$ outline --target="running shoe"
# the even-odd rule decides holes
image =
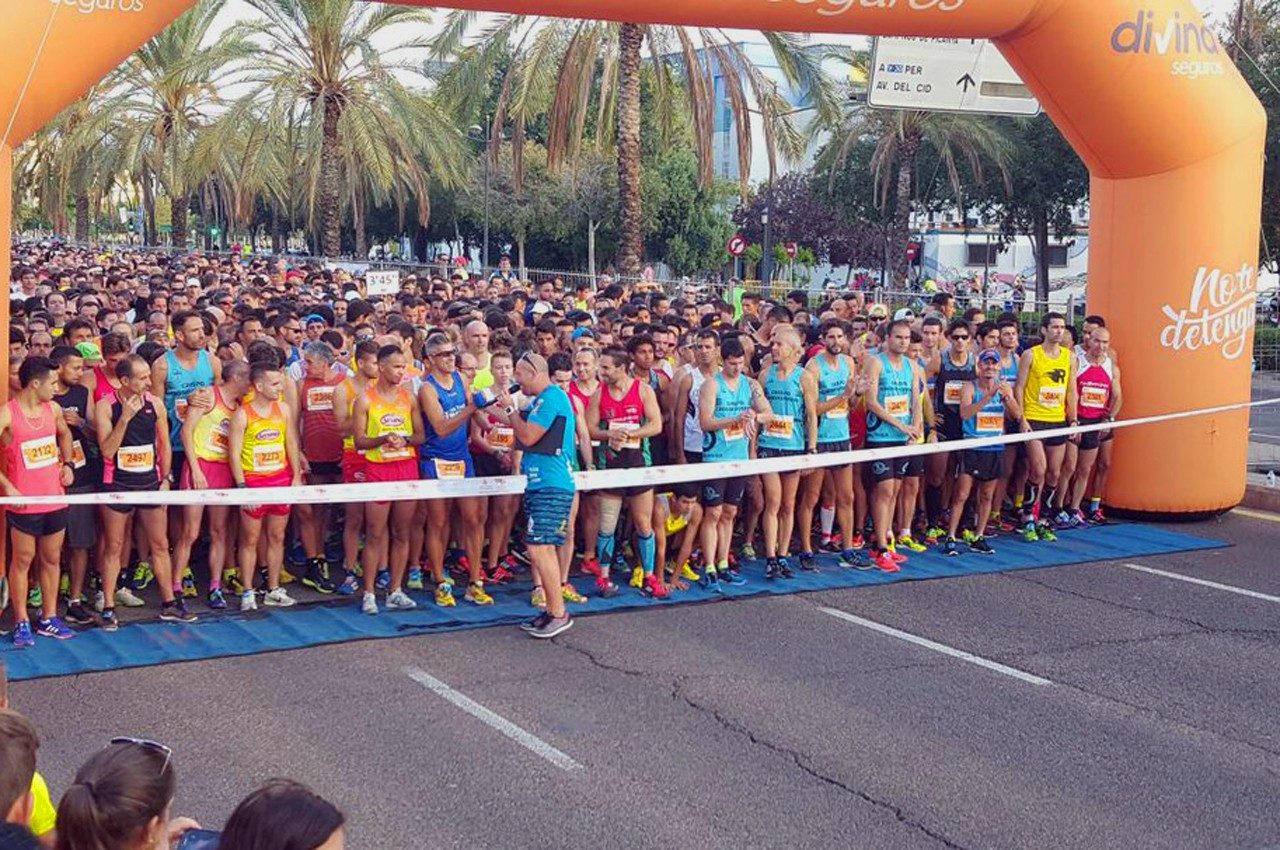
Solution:
[[[1002,515],[997,524],[1001,533],[1009,533],[1017,531],[1019,527],[1016,522]]]
[[[197,621],[197,617],[188,610],[183,599],[177,598],[173,602],[162,604],[160,614],[160,620],[168,622],[181,622],[188,623]]]
[[[954,538],[948,536],[943,545],[943,553],[948,556],[953,557],[958,557],[962,554],[958,545],[958,541]]]
[[[55,616],[48,619],[41,618],[37,622],[35,633],[42,636],[60,640],[66,640],[75,636],[74,632],[64,624],[59,617]]]
[[[415,590],[423,590],[425,586],[422,569],[416,567],[409,570],[406,585],[408,589]]]
[[[1037,531],[1038,539],[1043,542],[1056,542],[1057,538],[1056,535],[1048,523],[1043,523],[1038,526]]]
[[[925,534],[925,538],[928,543],[932,545],[937,545],[945,541],[948,537],[946,530],[936,525],[928,528]]]
[[[911,535],[907,534],[898,537],[895,544],[904,548],[912,552],[918,553],[927,551],[927,546],[914,540]]]
[[[779,563],[777,558],[768,558],[766,562],[765,579],[769,581],[773,581],[781,577],[779,570]]]
[[[714,567],[706,567],[699,583],[705,590],[720,592],[721,590],[719,578],[717,571]]]
[[[818,572],[820,569],[816,561],[814,552],[802,552],[798,556],[799,567],[802,571],[809,572]]]
[[[329,564],[324,558],[316,557],[308,560],[307,565],[307,572],[301,580],[303,585],[321,594],[332,594],[337,589],[331,580]]]
[[[38,585],[30,587],[28,595],[28,608],[38,608],[42,607],[43,599],[42,589]]]
[[[975,532],[969,529],[962,530],[960,540],[967,544],[971,543],[979,537]]]
[[[222,577],[222,583],[228,592],[234,595],[239,595],[243,593],[245,589],[239,577],[238,570],[234,569],[224,569]]]
[[[588,598],[578,592],[576,588],[571,583],[563,583],[561,592],[563,600],[568,603],[581,604],[588,602]]]
[[[598,576],[595,582],[595,587],[597,595],[603,598],[609,598],[616,595],[619,592],[617,586],[605,576]]]
[[[678,572],[681,578],[690,582],[698,582],[701,578],[700,574],[694,570],[687,561],[680,569]]]
[[[740,569],[731,563],[729,567],[722,571],[722,580],[726,583],[732,586],[742,586],[747,584],[747,579],[742,574]]]
[[[375,594],[371,592],[362,593],[362,598],[361,609],[362,613],[369,615],[375,615],[379,613]]]
[[[193,573],[189,565],[183,569],[181,580],[182,598],[198,598],[198,592]]]
[[[1073,527],[1079,529],[1088,528],[1090,524],[1083,511],[1079,509],[1077,509],[1072,512],[1072,519]]]
[[[525,622],[520,624],[519,628],[527,633],[531,633],[544,627],[548,621],[552,619],[549,614],[542,612],[531,620]]]
[[[340,595],[349,596],[354,595],[359,589],[356,576],[352,573],[348,572],[344,578],[343,582],[338,587],[336,592]]]
[[[829,553],[837,553],[843,550],[841,537],[838,533],[829,536],[823,535],[819,544],[818,550]]]
[[[436,585],[434,599],[436,605],[442,607],[456,607],[456,602],[452,590],[452,585],[448,583],[442,582]]]
[[[377,573],[375,585],[378,590],[388,590],[390,586],[390,574],[388,569],[380,569]]]
[[[113,632],[119,630],[119,622],[115,610],[111,608],[106,608],[101,614],[101,627],[104,631]]]
[[[863,570],[870,569],[872,565],[871,561],[865,553],[859,550],[851,549],[846,549],[840,555],[840,563],[844,566]]]
[[[603,576],[604,573],[597,558],[593,556],[584,559],[581,564],[581,569],[583,573],[599,578]]]
[[[645,576],[643,568],[640,566],[635,566],[632,571],[629,583],[629,586],[633,588],[642,588],[644,583]]]
[[[1087,516],[1088,522],[1094,525],[1104,525],[1108,524],[1108,520],[1105,516],[1102,508],[1098,508]]]
[[[511,573],[518,573],[524,570],[527,565],[527,560],[523,561],[515,555],[511,553],[507,553],[499,561],[500,565],[506,567]]]
[[[887,550],[881,550],[872,554],[872,565],[882,571],[890,573],[898,572],[900,569],[898,562],[894,560],[891,551]]]
[[[210,609],[219,610],[227,608],[227,603],[223,592],[221,588],[212,588],[207,596],[207,604]]]
[[[567,615],[562,618],[550,618],[541,626],[527,633],[533,638],[540,639],[550,639],[568,630],[573,624],[573,619]]]
[[[1041,538],[1034,522],[1027,522],[1022,528],[1022,535],[1025,542],[1038,542]]]
[[[546,598],[545,593],[542,587],[535,587],[531,593],[530,604],[536,608],[545,610],[546,606]]]
[[[488,579],[490,583],[501,585],[509,583],[515,580],[516,575],[500,563],[491,572]]]
[[[784,579],[791,579],[796,576],[791,566],[789,557],[785,556],[780,556],[778,560],[778,568],[779,576]]]
[[[95,621],[91,612],[87,609],[82,601],[78,600],[74,600],[69,603],[66,610],[66,619],[73,624],[83,626],[92,625]]]
[[[668,598],[670,594],[669,590],[656,573],[645,576],[642,592],[646,595],[659,600]]]
[[[243,612],[256,611],[258,606],[255,592],[251,590],[244,590],[240,596],[240,610]]]
[[[417,603],[412,599],[402,590],[396,590],[388,595],[385,603],[388,610],[411,610],[417,608]]]
[[[973,551],[981,554],[988,555],[995,554],[995,550],[991,547],[986,538],[981,536],[969,543],[969,548]]]
[[[464,594],[464,598],[475,605],[486,606],[494,604],[493,598],[486,592],[482,583],[473,583],[469,584]]]
[[[756,559],[757,555],[755,548],[751,543],[746,543],[741,547],[741,551],[744,558],[751,560]]]
[[[35,643],[33,632],[29,621],[24,620],[17,623],[13,632],[12,639],[14,648],[25,648],[34,647]]]
[[[126,607],[141,607],[145,606],[145,601],[139,598],[129,587],[125,586],[116,590],[115,598],[117,603]]]
[[[859,533],[860,534],[854,534],[850,539],[848,548],[855,549],[861,549],[865,547],[865,540],[863,535]]]
[[[889,554],[888,555],[895,563],[900,564],[905,563],[908,559],[908,557],[897,552],[892,545],[885,551]]]
[[[265,606],[272,607],[291,607],[297,603],[288,593],[282,585],[268,592],[265,596],[263,601]]]
[[[146,589],[154,578],[154,573],[149,562],[144,560],[137,563],[134,567],[130,579],[130,583],[135,591],[141,591]]]

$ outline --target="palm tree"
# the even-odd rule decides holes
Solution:
[[[148,195],[152,178],[172,201],[174,246],[186,245],[187,215],[192,192],[207,175],[196,168],[201,162],[192,156],[194,146],[226,104],[222,92],[244,73],[238,62],[254,54],[254,45],[233,33],[215,36],[212,28],[226,0],[202,0],[137,51],[106,82],[108,89],[125,95],[119,107],[121,137],[131,170]]]
[[[642,262],[641,133],[641,81],[648,78],[655,92],[652,102],[660,145],[670,146],[690,124],[703,189],[714,182],[712,141],[715,133],[716,76],[720,77],[733,113],[741,193],[747,194],[751,159],[751,111],[761,114],[769,157],[799,158],[805,141],[791,121],[792,110],[775,83],[750,61],[741,45],[722,30],[504,16],[482,22],[473,11],[451,12],[433,47],[437,59],[456,61],[440,78],[440,94],[466,122],[482,114],[490,98],[495,98],[489,156],[496,160],[496,152],[508,123],[517,158],[526,134],[545,118],[549,168],[554,172],[572,164],[588,139],[598,151],[617,151],[620,248],[616,263],[624,274],[638,274]],[[800,36],[765,33],[787,85],[808,95],[826,121],[836,122],[840,104],[821,68],[822,56],[809,49]],[[644,45],[648,44],[649,64],[644,63]]]
[[[431,16],[423,10],[351,0],[247,0],[267,21],[244,26],[239,32],[263,41],[265,49],[255,62],[257,89],[251,97],[276,135],[283,135],[292,115],[300,120],[302,167],[307,189],[307,207],[318,224],[321,252],[331,257],[340,254],[343,202],[351,205],[358,244],[364,240],[363,215],[368,204],[394,201],[403,212],[412,200],[419,223],[426,225],[430,214],[428,173],[448,187],[463,173],[464,146],[461,134],[430,97],[403,84],[396,75],[423,72],[406,54],[427,47],[426,41],[401,41],[388,50],[373,43],[391,28],[409,24],[425,30]]]

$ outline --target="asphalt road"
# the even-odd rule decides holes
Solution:
[[[580,618],[574,630],[546,645],[505,627],[14,684],[14,704],[34,718],[44,738],[39,761],[56,795],[85,756],[114,734],[150,736],[174,746],[180,779],[176,810],[218,827],[239,798],[267,776],[288,775],[310,783],[349,814],[351,848],[519,847],[1258,848],[1280,844],[1280,572],[1275,571],[1276,522],[1236,515],[1188,529],[1235,543],[1229,550],[1132,562],[1267,595],[1261,599],[1129,569],[1118,562]],[[841,618],[831,609],[937,643],[929,647]],[[937,645],[977,657],[944,654]]]

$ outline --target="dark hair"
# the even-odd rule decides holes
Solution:
[[[0,711],[0,811],[9,812],[20,797],[29,792],[35,770],[39,743],[37,732],[29,720],[17,712],[5,709]]]
[[[251,362],[250,367],[250,379],[252,383],[255,383],[267,373],[280,371],[280,366],[276,363],[262,360]]]
[[[126,334],[119,332],[112,332],[103,336],[101,342],[101,352],[104,357],[110,355],[128,352],[130,350],[132,343],[130,339]]]
[[[380,349],[377,343],[372,340],[364,340],[356,344],[355,351],[355,357],[357,361],[369,356],[378,357]]]
[[[612,346],[605,349],[601,352],[601,357],[609,357],[614,365],[625,370],[630,368],[631,362],[631,357],[626,348]]]
[[[123,358],[118,362],[115,370],[117,379],[126,380],[131,376],[136,364],[140,362],[147,366],[145,359],[136,353]]]
[[[78,350],[70,346],[64,345],[58,345],[51,350],[49,358],[57,368],[61,368],[66,361],[74,357],[78,358],[82,356]]]
[[[998,331],[998,327],[993,321],[985,321],[978,325],[975,331],[975,337],[982,337],[994,331]]]
[[[251,369],[247,361],[238,359],[233,359],[223,364],[222,369],[222,378],[224,382],[238,380],[252,373]]]
[[[969,322],[964,319],[956,319],[951,321],[946,330],[946,334],[949,338],[956,330],[963,330],[967,332],[969,329]]]
[[[720,346],[720,352],[722,359],[727,359],[733,357],[745,357],[745,351],[742,343],[738,335],[732,335],[724,338]]]
[[[86,329],[93,333],[97,330],[94,324],[89,320],[82,318],[75,318],[68,322],[64,325],[63,334],[64,338],[69,339],[76,330],[82,329]]]
[[[1091,324],[1103,328],[1107,327],[1105,318],[1099,315],[1090,315],[1085,317],[1084,322],[1086,324]]]
[[[638,348],[647,344],[650,348],[655,348],[653,338],[649,333],[640,333],[638,330],[626,343],[626,349],[629,354],[634,355]]]
[[[944,327],[944,322],[939,316],[933,315],[925,318],[922,322],[921,327],[938,327],[941,331]]]
[[[1047,329],[1053,320],[1058,320],[1066,322],[1066,318],[1064,314],[1057,312],[1046,312],[1042,318],[1041,327]]]
[[[300,783],[285,779],[271,779],[240,802],[225,825],[218,846],[219,850],[313,850],[326,842],[345,822],[345,817],[337,808]]]
[[[985,316],[985,312],[983,309],[976,307],[970,307],[965,310],[962,315],[963,319],[967,322],[972,322],[975,317],[981,314]]]
[[[273,368],[280,369],[284,367],[285,356],[283,351],[270,341],[265,339],[258,339],[249,345],[246,352],[246,358],[251,364],[260,363],[271,364]]]
[[[548,373],[562,372],[571,372],[573,367],[572,361],[569,355],[560,351],[554,353],[547,359],[548,365]]]
[[[169,754],[160,747],[130,742],[112,743],[96,753],[77,771],[74,783],[63,794],[57,813],[57,850],[116,850],[129,846],[152,819],[163,817],[175,794],[176,778]]]
[[[57,367],[50,358],[39,356],[33,356],[25,359],[20,364],[18,374],[20,386],[24,388],[30,385],[34,380],[46,378],[50,374],[57,371]]]
[[[931,304],[937,307],[942,307],[954,301],[954,297],[951,293],[945,292],[939,292],[934,294],[931,300]]]
[[[394,355],[403,353],[400,346],[393,344],[388,344],[380,347],[377,352],[377,358],[380,363]]]
[[[203,326],[204,320],[199,313],[193,310],[183,310],[173,315],[170,325],[175,331],[182,329],[185,324],[192,318],[196,318],[201,319]]]

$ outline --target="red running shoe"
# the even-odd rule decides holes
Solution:
[[[645,577],[643,590],[646,595],[656,599],[664,599],[668,598],[670,592],[666,586],[660,580],[656,573]]]
[[[889,549],[884,552],[897,564],[907,563],[908,557],[893,550]]]
[[[604,577],[604,573],[597,558],[595,557],[590,557],[583,560],[581,564],[581,570],[586,574],[594,576],[599,579]]]
[[[872,554],[872,565],[885,572],[890,573],[894,573],[900,571],[899,562],[894,559],[893,554],[888,550],[882,550]]]
[[[488,580],[491,583],[500,585],[512,582],[517,577],[500,563],[500,564],[493,569],[490,574]]]
[[[603,598],[608,598],[618,594],[618,587],[606,577],[601,576],[596,579],[595,585],[597,594]]]

